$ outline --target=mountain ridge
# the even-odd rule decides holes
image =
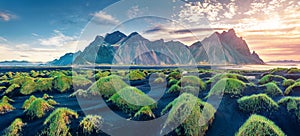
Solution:
[[[72,61],[66,61],[63,56],[55,62],[62,61],[64,65],[73,65],[71,64],[80,65],[101,64],[124,65],[128,65],[132,64],[139,65],[178,65],[201,64],[265,64],[263,61],[255,51],[251,52],[246,42],[242,37],[238,37],[234,29],[229,29],[228,32],[224,31],[221,33],[216,32],[202,40],[194,43],[190,46],[188,46],[178,41],[165,41],[162,39],[154,41],[151,41],[145,38],[137,32],[133,32],[127,36],[123,33],[119,31],[116,31],[112,33],[107,33],[105,37],[97,36],[94,41],[89,44],[83,51],[78,53],[78,55],[74,55]]]

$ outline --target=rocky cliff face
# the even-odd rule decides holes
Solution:
[[[187,46],[180,42],[172,41],[165,42],[164,40],[150,41],[139,34],[135,32],[128,36],[118,31],[106,35],[105,37],[97,36],[94,41],[75,57],[74,62],[68,59],[69,63],[65,65],[75,64],[84,65],[96,63],[97,64],[105,64],[128,65],[129,64],[146,65],[180,64],[198,64],[202,63],[215,64],[265,64],[255,52],[251,53],[245,40],[237,36],[234,30],[231,29],[227,32],[219,33],[215,33],[201,41],[195,43],[190,46]],[[67,62],[63,58],[55,61],[62,61]]]

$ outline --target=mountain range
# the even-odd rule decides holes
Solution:
[[[98,36],[82,51],[74,53],[68,53],[58,59],[47,63],[49,65],[61,66],[70,65],[87,65],[94,64],[133,65],[180,65],[203,64],[223,65],[230,64],[265,64],[256,52],[251,53],[246,41],[236,35],[234,28],[220,33],[216,32],[203,40],[196,42],[190,46],[189,46],[177,41],[166,41],[162,40],[151,41],[145,38],[137,32],[134,32],[127,36],[123,32],[118,31],[108,34],[104,37]]]

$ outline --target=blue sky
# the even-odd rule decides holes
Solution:
[[[156,40],[160,39],[169,40],[177,40],[189,45],[208,36],[215,31],[221,32],[233,28],[236,30],[237,34],[247,41],[251,50],[255,50],[266,61],[272,60],[291,59],[300,60],[299,51],[300,53],[300,2],[297,0],[187,0],[190,2],[184,2],[180,0],[72,0],[1,0],[0,5],[0,61],[7,60],[49,61],[59,57],[68,52],[73,52],[84,49],[97,35],[104,35],[118,29],[128,35],[135,30],[140,33],[145,37],[151,40]]]

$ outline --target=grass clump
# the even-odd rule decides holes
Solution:
[[[283,81],[282,86],[287,87],[293,85],[296,81],[292,79],[287,79]]]
[[[300,73],[300,69],[296,68],[290,68],[287,73],[290,74],[296,74]]]
[[[139,120],[145,120],[154,119],[155,117],[155,116],[150,107],[149,106],[145,106],[143,107],[139,110],[139,111],[135,113],[134,118],[134,119]]]
[[[286,78],[282,76],[276,75],[272,75],[268,74],[270,75],[266,75],[259,80],[259,84],[264,84],[275,81],[278,82],[279,81],[280,82],[286,80]]]
[[[4,135],[2,136],[20,136],[22,135],[22,131],[23,127],[27,124],[23,123],[23,122],[20,118],[16,118],[11,124],[9,127],[4,130]]]
[[[25,115],[29,117],[30,119],[39,118],[43,117],[47,111],[49,111],[54,108],[52,105],[51,105],[45,100],[41,98],[38,98],[33,101],[25,112]]]
[[[286,89],[284,92],[284,95],[290,95],[290,94],[295,92],[300,91],[300,82],[297,82],[287,88]]]
[[[50,99],[54,97],[52,96],[51,96],[45,93],[45,95],[44,93],[42,98],[46,100],[46,99]]]
[[[156,102],[150,97],[140,90],[134,87],[128,86],[115,93],[114,95],[110,97],[108,101],[112,101],[117,106],[125,112],[127,113],[131,113],[136,112],[142,108],[144,106],[149,106],[151,109],[156,108]]]
[[[169,110],[169,114],[167,119],[163,127],[163,131],[166,129],[176,130],[174,131],[179,135],[190,135],[188,136],[204,135],[208,129],[209,125],[211,125],[213,121],[214,118],[214,114],[216,111],[213,106],[208,103],[202,101],[198,98],[191,94],[187,93],[183,93],[177,98],[172,102],[170,103],[163,109],[162,114],[165,114]],[[177,125],[173,126],[174,124],[179,124],[178,128]]]
[[[24,84],[23,83],[20,89],[20,93],[24,95],[28,95],[33,93],[36,92],[36,82],[35,84],[34,79],[29,79],[31,80],[27,80]]]
[[[173,71],[175,72],[171,72],[168,76],[169,79],[173,79],[180,80],[182,76],[180,72]]]
[[[101,130],[103,123],[103,118],[101,116],[95,115],[87,115],[80,123],[79,128],[80,126],[80,130],[82,134],[80,135],[95,135],[100,133],[101,131]]]
[[[285,106],[287,110],[296,116],[299,121],[300,121],[300,97],[285,97],[278,101],[278,104],[281,105]]]
[[[157,78],[153,81],[155,84],[160,84],[165,82],[165,79],[161,77],[159,77]]]
[[[68,124],[70,124],[72,118],[78,118],[78,114],[74,111],[70,109],[66,108],[58,108],[52,112],[46,119],[44,122],[44,125],[46,125],[45,129],[42,133],[42,135],[55,136],[61,136],[72,135],[70,134]]]
[[[15,109],[9,102],[13,102],[13,100],[5,96],[0,100],[0,114],[4,114],[11,111]]]
[[[36,82],[36,90],[43,92],[52,91],[53,85],[52,86],[53,78],[38,78]]]
[[[220,73],[222,74],[217,74],[207,81],[207,83],[215,83],[222,79],[227,78],[233,79],[237,79],[244,82],[249,82],[247,78],[242,75],[234,73]]]
[[[129,80],[140,80],[145,79],[146,74],[138,70],[132,70],[134,71],[130,71],[126,76]]]
[[[105,98],[109,98],[111,96],[116,92],[122,89],[123,88],[128,86],[121,78],[121,77],[114,75],[110,75],[112,76],[109,76],[101,78],[95,83],[90,87],[87,90],[87,92],[92,94],[93,95],[101,95],[105,97]]]
[[[13,91],[21,87],[19,86],[21,85],[16,84],[12,84],[6,89],[5,94],[8,94],[13,92]]]
[[[255,115],[251,115],[245,123],[241,126],[236,134],[236,136],[255,136],[253,135],[260,136],[285,136],[284,132],[272,121],[262,116],[253,114]]]
[[[236,97],[242,96],[242,94],[244,91],[246,87],[246,83],[237,79],[228,78],[224,78],[220,80],[219,80],[211,89],[207,96],[207,98],[214,95],[218,96],[229,95],[232,97]]]
[[[283,95],[282,90],[278,87],[276,83],[272,82],[270,82],[262,86],[264,87],[263,93],[264,93],[271,97],[277,96],[281,96]]]
[[[71,89],[72,83],[72,78],[68,76],[63,76],[64,75],[60,76],[55,76],[53,80],[53,88],[58,91],[63,93],[64,92],[69,91],[67,90]]]
[[[107,71],[103,71],[105,72],[98,72],[96,75],[95,73],[95,77],[94,75],[96,81],[103,77],[106,77],[110,75],[111,73]]]
[[[56,100],[50,99],[49,99],[47,100],[48,104],[49,104],[53,106],[60,104],[55,101]]]
[[[32,95],[26,100],[25,101],[23,104],[22,108],[26,110],[27,110],[30,105],[33,101],[37,99],[34,95]]]
[[[72,78],[73,86],[79,87],[83,87],[91,85],[92,83],[90,80],[84,77],[78,76],[73,76]]]
[[[171,86],[167,92],[168,93],[173,93],[180,92],[181,91],[181,87],[179,85],[175,84]]]
[[[200,91],[202,91],[206,89],[206,83],[204,82],[199,78],[195,76],[183,76],[178,82],[177,84],[182,87],[191,86],[199,88]]]
[[[279,108],[278,104],[274,101],[268,96],[265,94],[255,94],[257,95],[245,96],[237,100],[238,106],[239,104],[239,109],[245,112],[252,113],[271,113],[273,111],[278,109]]]
[[[169,86],[167,87],[170,87],[175,84],[177,84],[178,80],[176,79],[171,79],[169,80],[167,85]]]

